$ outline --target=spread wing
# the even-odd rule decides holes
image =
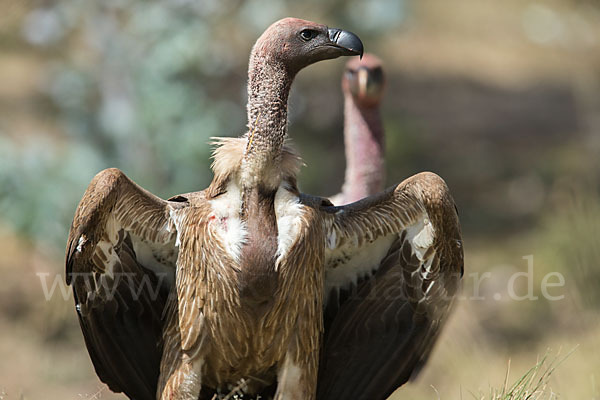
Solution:
[[[155,399],[162,349],[162,314],[173,278],[177,256],[176,231],[169,212],[175,208],[184,207],[185,203],[164,201],[141,188],[116,169],[108,169],[99,173],[91,182],[78,207],[71,227],[66,250],[66,263],[67,283],[72,285],[78,317],[87,348],[99,378],[115,392],[123,392],[132,399]]]
[[[328,237],[326,257],[326,288],[325,333],[319,372],[318,399],[359,399],[372,400],[385,399],[419,370],[427,358],[446,318],[462,277],[463,257],[460,229],[455,205],[443,180],[433,173],[422,173],[408,179],[396,187],[348,206],[323,208],[330,213],[325,220]]]

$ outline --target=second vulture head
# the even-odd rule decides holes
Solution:
[[[372,54],[366,54],[362,59],[353,59],[348,62],[343,76],[342,83],[343,90],[353,96],[354,100],[359,106],[366,107],[376,107],[381,101],[385,84],[385,78],[382,66],[381,60]]]
[[[282,63],[290,72],[295,73],[307,66],[319,61],[336,58],[342,56],[358,55],[362,57],[363,51],[363,45],[359,37],[350,32],[334,28],[328,28],[327,26],[296,18],[285,18],[274,23],[263,33],[254,46],[253,52],[254,56],[269,58],[273,61]]]

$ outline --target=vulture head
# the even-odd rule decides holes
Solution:
[[[295,18],[286,18],[273,23],[259,38],[251,51],[248,73],[248,130],[244,135],[246,142],[241,167],[241,183],[246,188],[257,185],[260,179],[261,185],[271,188],[277,188],[281,179],[281,168],[279,168],[283,147],[287,133],[287,102],[292,83],[297,73],[303,68],[314,63],[343,56],[363,55],[363,46],[361,41],[354,33]]]
[[[363,52],[363,45],[359,37],[350,32],[334,28],[328,28],[327,26],[296,18],[284,18],[272,24],[260,37],[255,44],[252,54],[256,57],[284,65],[288,71],[294,74],[304,67],[319,61],[345,56],[357,55],[362,56]]]
[[[361,59],[353,58],[347,64],[342,80],[342,84],[343,90],[353,96],[354,100],[359,106],[368,107],[373,107],[379,105],[381,101],[385,84],[385,77],[383,71],[381,60],[372,54],[367,54]]]

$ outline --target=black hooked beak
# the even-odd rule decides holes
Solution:
[[[347,50],[350,53],[347,55],[359,55],[361,59],[363,55],[363,44],[358,36],[350,32],[335,28],[328,28],[328,34],[330,41],[340,48]]]

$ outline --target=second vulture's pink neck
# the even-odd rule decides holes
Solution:
[[[346,159],[346,168],[345,181],[342,189],[344,202],[348,203],[356,201],[382,190],[385,182],[384,151],[384,138],[379,106],[367,106],[359,105],[351,94],[345,93],[345,100],[344,135]]]

